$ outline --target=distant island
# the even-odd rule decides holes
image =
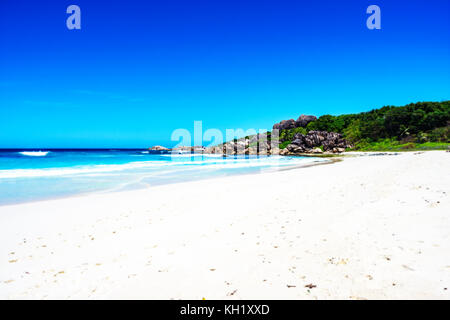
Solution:
[[[450,100],[440,102],[418,102],[399,107],[393,106],[387,106],[369,111],[356,114],[346,114],[337,116],[329,115],[323,115],[318,118],[312,115],[301,115],[297,120],[291,119],[274,124],[272,132],[248,136],[211,147],[196,146],[192,147],[181,147],[170,149],[160,146],[156,146],[149,149],[150,151],[163,152],[186,152],[223,154],[276,154],[287,155],[311,153],[316,154],[327,154],[340,153],[346,151],[397,151],[420,150],[437,150],[448,149],[450,145]],[[274,130],[278,130],[278,145],[271,142]]]

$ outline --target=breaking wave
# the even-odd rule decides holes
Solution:
[[[0,170],[0,179],[22,178],[53,177],[74,175],[105,174],[123,171],[148,171],[172,168],[177,170],[182,169],[180,171],[194,169],[198,170],[205,169],[222,169],[249,168],[262,167],[260,168],[293,166],[310,162],[325,161],[329,160],[313,158],[294,159],[273,156],[273,157],[254,159],[240,159],[212,158],[205,160],[199,160],[187,161],[180,159],[182,161],[139,161],[122,164],[106,164],[66,167],[43,168],[27,169],[16,169]]]
[[[18,153],[24,156],[40,157],[44,157],[48,155],[49,153],[49,151],[23,151]]]

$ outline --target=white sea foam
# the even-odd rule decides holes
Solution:
[[[61,168],[23,169],[0,170],[0,179],[23,178],[48,177],[53,177],[73,175],[81,175],[104,174],[129,170],[144,170],[149,169],[158,171],[162,168],[171,168],[170,171],[186,170],[225,169],[246,168],[244,167],[252,168],[259,167],[263,168],[272,167],[283,167],[292,166],[305,163],[321,161],[329,161],[325,159],[309,158],[294,158],[290,159],[283,157],[271,156],[273,157],[253,158],[252,159],[236,158],[238,159],[217,157],[213,159],[186,161],[139,161],[122,164],[98,165],[80,166]]]
[[[19,152],[19,154],[26,156],[40,157],[47,156],[49,153],[49,151],[22,151],[24,152]]]
[[[196,157],[215,158],[221,158],[224,156],[220,154],[209,154],[187,153],[183,153],[181,154],[162,154],[159,156],[168,157],[179,158]]]
[[[92,173],[104,173],[134,169],[156,167],[168,164],[164,161],[147,161],[145,162],[134,162],[125,164],[109,165],[101,165],[83,166],[63,168],[28,169],[0,170],[0,179],[13,178],[47,177],[87,174]]]

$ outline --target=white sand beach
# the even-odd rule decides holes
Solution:
[[[336,163],[276,172],[237,176],[159,186],[141,190],[83,196],[0,207],[0,298],[5,299],[335,299],[450,299],[450,154],[441,150],[419,153],[411,152],[394,155],[347,157]]]

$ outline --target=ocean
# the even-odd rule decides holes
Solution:
[[[211,178],[236,174],[256,173],[265,171],[276,170],[318,161],[328,161],[320,158],[275,156],[233,156],[190,154],[154,154],[142,149],[121,149],[115,150],[107,149],[48,149],[36,150],[14,149],[0,149],[0,205],[12,204],[65,197],[82,194],[108,192],[129,190],[170,183]]]

